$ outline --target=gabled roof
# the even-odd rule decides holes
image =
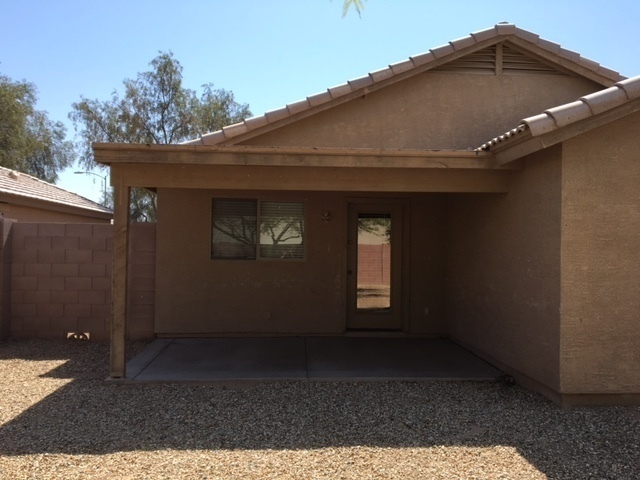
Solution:
[[[543,113],[521,120],[518,126],[501,135],[490,140],[476,149],[476,151],[490,151],[506,148],[516,142],[527,133],[529,138],[543,135],[574,124],[594,118],[602,114],[609,113],[640,98],[640,75],[616,83],[611,87],[582,97],[575,101],[545,110]],[[629,109],[621,112],[621,116],[633,113],[634,109]],[[607,121],[615,120],[615,116],[610,115]],[[581,133],[587,129],[583,128],[575,133]],[[528,150],[522,153],[532,153]],[[547,141],[546,146],[552,145]]]
[[[449,64],[467,55],[506,41],[517,48],[531,53],[540,60],[556,65],[566,71],[583,76],[606,87],[624,79],[619,73],[604,67],[596,62],[582,57],[577,53],[563,48],[558,44],[542,39],[537,35],[507,23],[500,23],[491,28],[474,33],[423,53],[339,85],[286,106],[226,127],[221,130],[203,135],[198,139],[184,143],[188,145],[230,145],[261,134],[331,107],[345,102],[428,70],[433,70],[445,64]]]
[[[100,216],[109,216],[113,214],[112,210],[88,199],[74,193],[61,188],[30,175],[6,168],[0,166],[0,196],[8,195],[17,199],[34,200],[60,206],[70,207],[96,213]]]

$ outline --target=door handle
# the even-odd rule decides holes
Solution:
[[[350,275],[352,275],[353,272],[350,268],[348,271],[347,269],[347,274]]]

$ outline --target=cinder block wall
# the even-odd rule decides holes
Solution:
[[[113,226],[106,224],[86,224],[16,223],[12,226],[11,239],[11,309],[10,336],[17,337],[65,338],[68,332],[89,332],[92,339],[100,340],[109,338],[111,310],[111,279]],[[131,273],[133,273],[129,286],[130,309],[128,317],[128,333],[130,338],[151,338],[153,334],[153,313],[155,274],[155,224],[134,224],[131,229],[130,244]]]

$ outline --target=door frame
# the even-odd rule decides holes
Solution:
[[[408,289],[404,266],[407,255],[407,244],[404,240],[407,234],[408,200],[395,197],[373,197],[369,198],[347,198],[346,253],[346,310],[345,331],[391,331],[398,332],[406,330],[405,319],[405,296]],[[357,221],[359,213],[391,213],[393,220],[391,236],[391,308],[389,313],[357,311],[357,233]]]

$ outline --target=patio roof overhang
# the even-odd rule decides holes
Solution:
[[[508,191],[510,171],[521,168],[517,163],[498,165],[492,153],[471,151],[431,151],[392,149],[230,146],[115,144],[98,143],[93,145],[95,161],[111,167],[111,183],[114,188],[114,244],[110,374],[111,378],[125,378],[126,288],[127,280],[129,205],[131,187],[162,188],[204,188],[209,189],[380,192],[437,192],[504,193]]]
[[[520,168],[515,164],[498,166],[492,153],[469,151],[429,151],[396,149],[279,147],[179,145],[94,144],[95,160],[111,167],[111,181],[113,186],[168,188],[195,188],[261,190],[367,191],[372,192],[508,192],[508,172]]]

